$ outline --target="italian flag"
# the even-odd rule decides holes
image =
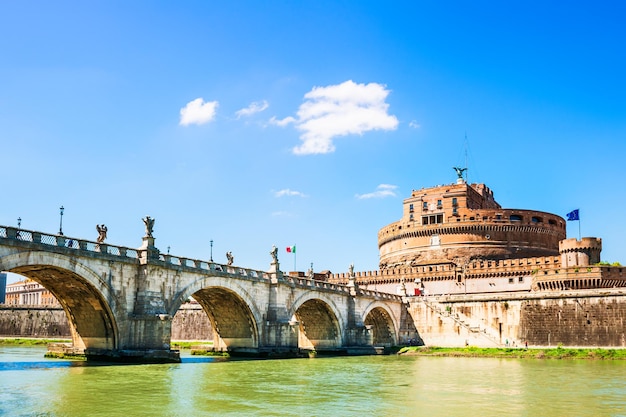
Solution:
[[[296,251],[296,246],[294,245],[292,246],[290,246],[286,248],[286,251],[289,253],[294,253],[295,255]]]

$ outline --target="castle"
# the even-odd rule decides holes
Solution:
[[[378,271],[356,273],[356,284],[367,289],[406,295],[435,295],[500,293],[626,287],[626,277],[621,266],[600,265],[601,239],[592,237],[566,239],[566,221],[560,216],[542,211],[502,208],[495,199],[492,191],[484,184],[468,184],[462,176],[463,171],[456,168],[458,177],[455,183],[416,190],[403,203],[403,215],[400,220],[383,227],[378,233],[378,242],[380,262]],[[348,283],[348,274],[330,274],[330,282]]]

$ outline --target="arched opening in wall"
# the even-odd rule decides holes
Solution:
[[[298,324],[298,348],[319,351],[330,351],[335,350],[341,347],[342,343],[339,324],[337,317],[332,311],[329,305],[323,301],[318,299],[312,299],[305,302],[297,309],[292,320]]]
[[[23,303],[44,302],[53,303],[52,298],[56,299],[64,311],[68,325],[69,336],[72,340],[72,345],[58,347],[67,352],[96,356],[118,348],[116,335],[117,327],[113,314],[101,291],[85,278],[74,272],[55,265],[23,265],[9,270],[26,278],[21,289],[17,288]],[[61,327],[58,332],[64,332]],[[32,293],[39,292],[38,296]]]
[[[0,272],[0,335],[22,338],[40,338],[71,339],[70,327],[65,312],[56,298],[51,292],[39,283],[25,276],[13,273]]]
[[[382,308],[378,307],[370,311],[364,321],[364,324],[372,336],[372,345],[378,347],[391,347],[397,344],[393,322],[387,311]]]
[[[243,299],[231,290],[219,287],[203,288],[192,295],[208,316],[213,332],[212,340],[215,349],[240,353],[255,353],[258,346],[258,336],[257,325],[250,309]]]

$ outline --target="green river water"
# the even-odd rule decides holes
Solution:
[[[88,365],[84,363],[44,359],[45,347],[0,347],[0,415],[13,416],[482,416],[626,416],[626,361],[550,360],[376,356],[278,360],[217,360],[183,355],[183,363],[160,365]]]

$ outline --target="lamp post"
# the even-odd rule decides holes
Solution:
[[[60,208],[60,222],[59,235],[62,236],[63,236],[62,227],[62,220],[64,212],[64,208],[62,205]]]
[[[210,243],[210,262],[213,262],[212,253],[213,245],[213,241],[211,238]]]
[[[19,230],[21,226],[21,219],[22,221],[21,217],[18,217],[17,221],[18,227]]]

